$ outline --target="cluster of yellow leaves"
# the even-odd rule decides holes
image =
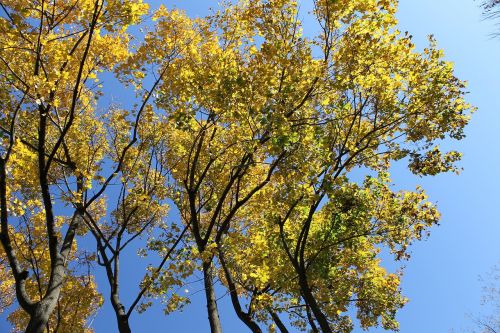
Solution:
[[[5,255],[2,249],[0,249],[0,309],[0,313],[9,308],[12,304],[15,298],[14,280],[11,276],[5,259]]]

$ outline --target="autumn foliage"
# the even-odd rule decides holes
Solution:
[[[92,332],[90,321],[106,298],[112,303],[119,332],[130,332],[129,317],[161,301],[167,314],[189,303],[189,296],[177,292],[195,272],[201,271],[211,332],[222,332],[215,281],[226,288],[237,316],[253,332],[286,332],[293,327],[314,332],[350,332],[355,324],[397,330],[396,312],[407,302],[400,289],[401,271],[389,272],[383,267],[379,253],[386,249],[397,262],[408,258],[409,245],[427,235],[430,228],[439,221],[439,213],[420,187],[412,191],[396,191],[389,174],[394,161],[421,177],[456,170],[460,152],[441,150],[439,143],[460,140],[473,108],[463,100],[465,84],[453,75],[453,69],[431,36],[425,50],[417,52],[409,34],[397,30],[396,0],[315,0],[312,13],[301,12],[296,0],[245,0],[223,4],[206,17],[192,18],[181,10],[161,7],[154,10],[140,0],[19,1],[9,0],[0,2],[0,129],[2,136],[0,171],[1,250],[0,255],[0,311],[6,309],[16,332]],[[122,303],[120,265],[134,265],[141,260],[128,246],[133,242],[154,263],[145,270],[132,304]],[[103,297],[93,275],[102,268],[109,293]],[[314,21],[315,35],[303,34],[304,21]]]

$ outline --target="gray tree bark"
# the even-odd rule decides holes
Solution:
[[[222,333],[222,329],[218,312],[216,295],[215,293],[213,279],[213,267],[211,262],[207,263],[203,262],[203,271],[205,292],[207,305],[208,318],[210,325],[211,333]]]

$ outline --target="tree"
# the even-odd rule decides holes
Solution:
[[[61,297],[70,286],[87,294],[89,287],[93,288],[92,276],[82,279],[68,273],[68,263],[74,258],[72,251],[77,233],[82,235],[89,231],[108,248],[112,248],[102,228],[96,221],[108,215],[105,195],[109,184],[120,174],[127,177],[122,171],[129,166],[131,156],[127,154],[136,143],[140,117],[148,99],[137,113],[130,139],[124,132],[114,136],[114,130],[126,131],[124,114],[113,109],[103,113],[97,110],[97,101],[102,92],[97,77],[98,72],[111,72],[115,66],[127,58],[130,36],[126,31],[127,26],[136,22],[148,7],[140,1],[94,1],[74,2],[58,1],[2,1],[0,66],[2,74],[0,78],[2,147],[0,162],[0,181],[1,243],[14,281],[17,301],[26,314],[12,315],[18,327],[24,324],[28,315],[26,332],[40,332],[51,329],[51,316],[60,315],[61,305],[69,309],[76,307],[70,300]],[[37,239],[35,243],[29,242],[27,251],[34,254],[25,257],[16,242],[16,234],[23,234],[26,239]],[[43,258],[46,266],[41,270],[29,260],[37,260],[36,247],[48,250],[48,258]],[[116,297],[117,290],[112,288],[112,302],[120,319],[122,307]],[[120,241],[129,232],[125,232],[128,220],[117,234],[117,247],[124,248]],[[118,261],[117,255],[109,284],[117,285]],[[88,300],[85,305],[93,309],[98,302]],[[63,330],[66,322],[59,317],[57,321]],[[136,223],[132,235],[143,228]],[[80,313],[79,323],[90,314]],[[15,220],[27,222],[23,229]],[[37,296],[33,295],[33,285],[38,286]],[[105,162],[112,170],[102,167]],[[32,272],[36,282],[28,275]]]
[[[404,258],[409,244],[425,235],[426,229],[436,223],[439,215],[422,191],[393,193],[387,173],[392,161],[407,159],[409,167],[417,175],[431,175],[452,170],[460,155],[456,152],[441,153],[436,142],[447,137],[461,140],[470,108],[463,100],[463,83],[454,77],[450,63],[444,61],[433,40],[422,55],[415,51],[409,35],[401,35],[395,28],[395,3],[391,1],[317,1],[314,13],[321,27],[320,35],[311,40],[302,35],[295,1],[245,1],[225,8],[204,20],[191,20],[182,13],[160,9],[156,16],[158,27],[146,40],[145,48],[157,50],[152,54],[138,52],[144,58],[138,67],[155,63],[170,53],[168,41],[189,41],[169,67],[168,80],[161,86],[157,106],[166,113],[166,167],[171,170],[177,205],[189,230],[194,249],[202,262],[211,332],[221,332],[213,283],[214,266],[220,266],[219,274],[229,290],[237,315],[254,332],[262,331],[257,322],[269,318],[277,322],[277,312],[287,312],[298,316],[297,325],[327,332],[351,329],[349,316],[340,316],[354,301],[363,327],[376,326],[380,317],[385,328],[397,328],[393,314],[405,303],[399,292],[399,276],[385,272],[376,256],[379,247],[389,247],[398,260]],[[358,184],[347,177],[356,168],[378,175]],[[240,303],[241,295],[249,306],[246,312]]]
[[[500,281],[500,269],[498,265],[493,267],[485,278],[481,277],[481,281],[484,282],[483,289],[482,305],[485,307],[485,313],[478,315],[470,315],[471,320],[475,323],[476,329],[471,330],[471,332],[478,333],[495,333],[500,332],[500,291],[498,281]]]
[[[489,0],[485,1],[482,1],[481,5],[482,11],[483,9],[483,14],[486,19],[496,19],[499,17],[500,13],[499,9],[500,3],[500,1],[496,0]],[[498,34],[499,33],[495,33],[492,35],[497,36]]]
[[[486,1],[483,1],[481,5],[482,9],[483,7],[484,14],[488,17],[493,18],[497,16],[498,14],[498,10],[497,6],[499,6],[500,4],[500,2],[497,0],[490,0]]]
[[[25,324],[28,332],[41,332],[69,322],[56,312],[58,302],[83,313],[79,328],[100,304],[96,293],[81,307],[64,298],[66,288],[94,288],[91,269],[84,280],[76,262],[75,238],[89,234],[96,242],[95,260],[105,271],[119,332],[130,332],[129,318],[134,310],[142,311],[152,304],[150,298],[162,297],[167,314],[190,300],[174,292],[194,271],[201,270],[211,332],[222,332],[214,283],[218,277],[230,295],[236,315],[254,332],[262,332],[262,324],[285,333],[289,324],[317,332],[350,332],[353,323],[347,311],[355,308],[362,327],[398,328],[394,313],[406,303],[399,287],[399,272],[387,273],[376,254],[387,247],[398,261],[407,258],[408,245],[426,235],[430,227],[438,222],[439,214],[420,187],[413,191],[394,191],[388,171],[394,162],[406,163],[412,172],[421,176],[456,170],[459,152],[442,152],[438,146],[441,140],[461,140],[472,109],[464,100],[465,84],[457,78],[433,39],[422,53],[416,51],[409,36],[396,30],[396,0],[317,0],[310,16],[316,19],[319,29],[314,37],[303,36],[298,2],[290,0],[250,0],[224,4],[207,17],[192,19],[181,11],[161,7],[150,16],[155,25],[141,24],[149,8],[139,0],[115,1],[35,2],[2,1],[0,67],[3,145],[0,167],[1,240],[21,309],[12,316],[18,328]],[[138,293],[127,309],[120,295],[120,263],[132,241],[140,240],[143,235],[151,236],[142,253],[159,253],[160,262],[146,271]],[[115,105],[98,101],[109,92],[98,80],[113,75],[119,82],[108,88],[134,90],[135,102]],[[24,254],[40,247],[49,249],[42,275]],[[166,222],[169,204],[180,212],[180,222]],[[127,31],[131,24],[147,29],[144,39]],[[38,241],[23,248],[15,245],[18,235]],[[352,174],[365,173],[365,180],[358,181]],[[1,302],[12,302],[8,292]],[[36,298],[32,286],[39,286]]]

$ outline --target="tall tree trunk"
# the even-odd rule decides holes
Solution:
[[[289,333],[289,332],[284,324],[281,320],[277,313],[272,310],[273,309],[268,309],[268,311],[270,314],[273,320],[277,326],[281,333]]]
[[[47,325],[50,317],[56,307],[67,272],[66,267],[66,260],[69,254],[75,235],[78,224],[77,213],[76,211],[64,238],[60,252],[56,253],[56,259],[53,265],[47,290],[42,300],[33,305],[29,312],[30,316],[30,320],[25,331],[27,333],[42,333],[46,332]]]
[[[212,262],[207,262],[209,263],[203,262],[203,270],[205,293],[206,297],[208,317],[211,329],[211,333],[222,333],[222,329],[219,316],[217,305],[216,298],[213,281]]]
[[[302,295],[306,303],[312,312],[315,318],[319,325],[322,332],[325,333],[333,333],[333,332],[328,322],[328,320],[324,313],[321,310],[316,300],[309,287],[307,280],[305,276],[305,272],[300,272],[303,274],[299,274],[299,283],[301,290]]]
[[[111,298],[110,298],[113,308],[114,309],[117,321],[118,329],[120,333],[131,333],[131,330],[129,324],[129,318],[122,303],[120,301],[117,293],[112,293]]]
[[[219,246],[219,260],[224,272],[228,287],[233,307],[239,319],[254,333],[262,333],[261,329],[258,325],[253,319],[249,312],[244,312],[241,306],[238,295],[236,285],[234,281],[231,273],[227,265],[226,265],[224,253]]]
[[[63,282],[66,275],[66,270],[64,266],[64,258],[59,254],[49,283],[49,287],[46,294],[41,301],[35,304],[30,314],[30,320],[25,331],[27,333],[45,333],[50,317],[56,308]]]
[[[129,325],[128,316],[126,315],[121,315],[117,314],[117,317],[118,329],[120,333],[131,333],[131,330]]]
[[[36,305],[30,315],[30,320],[26,329],[24,333],[45,333],[49,319],[52,312],[55,307],[57,300],[55,300],[52,305],[50,301],[43,300]]]

